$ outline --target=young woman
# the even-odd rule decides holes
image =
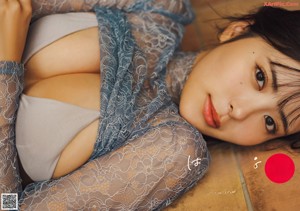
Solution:
[[[38,182],[28,185],[22,193],[21,208],[40,209],[116,209],[162,209],[194,185],[206,172],[209,162],[209,156],[204,140],[199,132],[227,141],[244,145],[256,144],[274,138],[299,132],[297,79],[300,67],[298,55],[299,50],[299,39],[287,39],[287,34],[281,33],[283,25],[296,30],[290,35],[299,36],[299,24],[290,22],[299,19],[299,12],[289,12],[278,9],[263,8],[256,14],[234,22],[221,34],[220,40],[223,44],[211,50],[187,54],[175,52],[181,40],[183,25],[193,20],[188,1],[145,1],[87,2],[65,1],[54,4],[35,0],[33,6],[36,15],[61,12],[91,10],[94,5],[101,6],[94,8],[95,14],[72,14],[42,18],[32,24],[23,58],[26,67],[24,89],[20,98],[16,129],[16,143],[21,164],[30,177]],[[12,112],[2,114],[3,127],[9,125],[10,133],[5,133],[6,146],[13,148],[14,139],[12,126],[18,98],[22,85],[19,78],[22,73],[22,66],[15,62],[3,62],[2,71],[4,96],[2,106]],[[16,162],[16,154],[3,152],[4,157],[12,163],[5,163],[11,169],[10,174],[1,178],[1,184],[7,184],[3,190],[21,191]],[[267,29],[269,14],[275,14],[283,20],[276,25],[277,30]],[[47,34],[37,35],[43,25],[50,27],[56,36],[43,40]],[[24,8],[29,8],[30,1],[14,1]],[[66,26],[74,25],[68,29],[57,26],[56,20],[60,20]],[[20,56],[8,57],[2,60],[20,61]],[[73,26],[85,17],[84,24]],[[196,166],[189,162],[195,160],[199,162]],[[2,1],[6,6],[13,2]],[[21,32],[26,35],[26,27]],[[21,44],[17,50],[22,50]],[[14,180],[9,183],[3,181]]]

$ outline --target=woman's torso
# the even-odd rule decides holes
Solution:
[[[43,98],[51,99],[85,108],[100,111],[100,87],[101,83],[100,72],[100,61],[98,27],[94,27],[79,31],[59,39],[41,50],[33,56],[30,59],[25,65],[26,68],[24,94],[42,99]],[[97,136],[99,120],[97,120],[81,131],[73,138],[63,150],[59,161],[57,165],[57,175],[54,171],[54,177],[58,177],[70,172],[81,166],[85,162],[86,162],[92,153]],[[148,93],[149,87],[130,100],[138,99],[137,103],[141,103],[139,112],[155,112],[152,107],[149,111],[149,106],[160,109],[160,104],[172,105],[170,99],[165,95],[166,91],[163,85],[159,93],[161,95],[158,102],[156,96],[158,92],[154,88],[152,92]],[[175,106],[168,106],[164,111],[154,113],[156,116],[148,127],[158,124],[158,118],[166,118],[166,121],[178,121],[183,124],[186,123],[178,117]],[[124,125],[118,125],[119,121],[119,115],[115,122],[118,129]],[[131,101],[127,103],[130,109],[133,105]],[[127,130],[122,128],[121,137]],[[153,114],[147,113],[147,117],[144,122]],[[136,126],[141,122],[138,117]],[[150,69],[150,71],[159,71]],[[155,101],[151,100],[156,97]],[[110,106],[115,107],[112,103]],[[125,111],[127,108],[122,107]],[[146,27],[144,30],[148,32]],[[124,86],[128,86],[125,82]],[[150,124],[146,121],[145,124]],[[145,102],[149,102],[144,105]]]
[[[71,34],[61,38],[42,49],[30,58],[25,65],[26,70],[25,79],[24,94],[30,96],[51,99],[89,109],[99,111],[100,105],[100,58],[98,38],[98,27],[92,27]],[[74,170],[86,162],[92,153],[97,136],[97,132],[99,119],[93,122],[79,132],[67,145],[62,151],[56,167],[52,177],[55,178],[62,176]]]

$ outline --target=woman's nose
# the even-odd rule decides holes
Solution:
[[[235,119],[240,120],[244,119],[253,114],[257,112],[267,111],[268,110],[274,108],[275,105],[276,107],[276,102],[271,98],[266,96],[262,96],[256,97],[245,96],[245,97],[236,98],[231,100],[230,103],[230,108],[229,115],[230,117]]]

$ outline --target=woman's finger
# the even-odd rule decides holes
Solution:
[[[0,4],[1,6],[5,4],[7,1],[8,0],[0,0]]]
[[[21,7],[20,2],[17,0],[7,0],[6,3],[8,5],[8,9],[10,9],[10,10],[15,12],[20,11]]]
[[[32,9],[32,3],[31,2],[33,1],[29,0],[19,0],[21,6],[23,11],[30,11],[31,13]]]
[[[20,62],[23,52],[25,44],[27,34],[32,12],[31,9],[31,0],[0,0],[0,60],[7,60],[16,61]]]

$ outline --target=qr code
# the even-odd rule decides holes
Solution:
[[[1,209],[4,210],[18,210],[18,197],[17,193],[2,193],[1,196]]]

